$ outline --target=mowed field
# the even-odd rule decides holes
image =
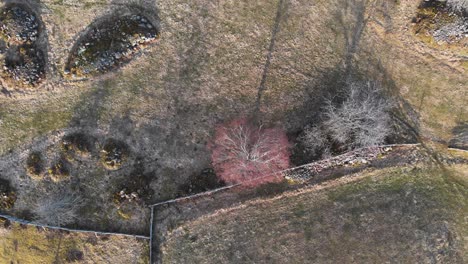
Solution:
[[[111,263],[126,264],[130,263],[139,264],[147,264],[149,261],[149,250],[147,240],[117,235],[97,235],[93,233],[78,233],[38,228],[34,226],[27,225],[23,225],[0,218],[0,263],[42,264],[59,263]]]
[[[270,199],[253,201],[237,207],[223,210],[182,225],[168,234],[168,239],[163,248],[163,263],[384,263],[390,261],[401,263],[464,263],[468,260],[466,238],[468,234],[468,225],[466,217],[468,213],[468,165],[456,165],[450,167],[420,166],[393,168],[358,174],[348,178]]]

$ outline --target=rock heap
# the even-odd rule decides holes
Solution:
[[[64,71],[67,74],[76,77],[81,77],[103,73],[115,68],[132,59],[138,50],[143,48],[157,39],[159,32],[151,22],[143,16],[134,14],[123,16],[110,18],[106,20],[99,21],[91,24],[86,32],[77,42],[70,55]]]
[[[2,65],[0,72],[3,79],[16,85],[33,86],[37,84],[44,78],[45,72],[45,52],[40,48],[39,41],[39,37],[42,28],[40,19],[34,13],[24,6],[17,4],[12,4],[4,7],[0,12],[0,57]]]

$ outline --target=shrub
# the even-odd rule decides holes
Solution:
[[[65,157],[68,159],[72,159],[76,155],[84,156],[89,155],[92,149],[93,144],[90,137],[82,133],[75,133],[64,136],[61,143],[61,148]]]
[[[16,195],[12,188],[11,187],[9,181],[2,179],[0,179],[0,210],[7,210],[12,208],[16,200]]]
[[[278,181],[279,178],[272,175],[278,171],[283,170],[289,167],[289,143],[284,130],[277,128],[269,128],[257,127],[251,124],[245,119],[237,119],[233,121],[216,127],[215,138],[210,145],[213,166],[217,175],[225,182],[231,184],[248,181],[247,185],[254,186],[266,182]]]
[[[108,139],[105,143],[101,152],[101,159],[102,163],[106,169],[111,170],[116,170],[120,168],[127,158],[129,153],[127,145],[123,142],[113,139]]]
[[[304,131],[304,133],[301,139],[301,140],[306,148],[308,150],[310,155],[315,156],[319,155],[320,154],[328,153],[330,152],[330,148],[326,133],[321,127],[317,126],[308,126]]]
[[[378,145],[383,143],[385,139],[391,132],[390,118],[389,111],[391,107],[389,100],[383,97],[381,88],[375,83],[367,82],[369,83],[354,82],[349,85],[347,93],[348,96],[342,104],[337,106],[330,102],[325,111],[326,120],[323,125],[327,129],[332,140],[338,143],[348,150],[361,147]]]
[[[82,261],[84,258],[84,254],[81,250],[75,249],[70,249],[69,251],[68,249],[66,256],[66,260],[67,262],[71,262]]]
[[[68,224],[73,223],[78,217],[78,210],[81,206],[82,201],[81,197],[72,193],[66,192],[64,191],[55,193],[40,200],[37,205],[33,210],[34,216],[35,214],[34,220],[40,223],[59,226],[64,226]]]
[[[353,82],[345,87],[344,98],[333,98],[333,100],[329,100],[321,115],[322,122],[314,126],[307,127],[304,131],[301,141],[312,154],[328,155],[332,152],[341,152],[358,148],[383,144],[391,132],[391,123],[390,112],[392,105],[391,100],[383,96],[383,92],[381,88],[377,83],[369,82]]]
[[[26,167],[27,173],[31,175],[32,176],[36,176],[40,175],[43,171],[44,170],[44,166],[42,156],[40,152],[31,152],[28,157],[26,161]]]
[[[69,175],[69,170],[68,165],[66,161],[62,156],[61,158],[51,165],[52,166],[48,169],[48,173],[52,180],[55,181],[59,181],[64,179],[68,177]]]

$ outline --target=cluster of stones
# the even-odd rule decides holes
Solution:
[[[304,181],[310,179],[319,173],[327,169],[344,166],[353,166],[361,164],[363,165],[369,163],[369,162],[378,158],[393,150],[393,148],[389,146],[373,146],[375,147],[370,147],[358,149],[338,156],[333,157],[329,159],[322,160],[309,164],[295,168],[286,170],[281,172],[287,180]]]
[[[29,11],[24,6],[16,5],[7,5],[4,9],[0,11],[0,57],[3,64],[1,68],[3,78],[10,80],[15,84],[20,84],[28,86],[37,84],[44,78],[45,70],[45,55],[39,46],[38,41],[41,26],[39,20],[36,15]]]
[[[127,189],[123,189],[116,194],[117,202],[115,203],[120,203],[123,201],[133,202],[134,201],[140,201],[138,193],[134,191],[133,192],[129,192]]]
[[[415,32],[416,34],[420,33],[431,36],[438,42],[443,42],[450,43],[462,41],[468,37],[468,13],[465,11],[468,6],[468,1],[464,4],[459,4],[462,2],[452,1],[429,0],[431,1],[423,1],[420,5],[417,13],[412,21],[415,25]],[[461,43],[463,45],[467,45],[465,44]]]
[[[444,26],[434,31],[433,34],[436,41],[452,42],[460,40],[468,37],[468,18],[455,18],[455,21]]]
[[[157,29],[152,25],[148,19],[140,15],[126,15],[128,16],[117,17],[104,21],[100,21],[92,24],[85,34],[74,47],[65,68],[65,74],[80,77],[102,73],[106,72],[130,60],[135,54],[139,50],[156,40],[159,34]]]

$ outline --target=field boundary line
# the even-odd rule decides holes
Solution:
[[[121,233],[113,232],[105,232],[90,230],[75,229],[56,226],[46,225],[36,223],[22,219],[17,218],[12,216],[1,214],[0,213],[0,218],[3,218],[13,222],[17,222],[18,223],[32,226],[39,227],[56,230],[57,230],[80,233],[93,233],[99,235],[114,235],[130,237],[138,238],[148,240],[151,238],[149,236],[137,235]]]
[[[280,175],[284,177],[284,173],[290,172],[299,169],[304,168],[329,161],[335,160],[352,155],[355,153],[358,153],[363,150],[375,148],[403,147],[407,146],[411,147],[420,146],[420,143],[416,143],[412,144],[394,144],[365,147],[359,148],[336,156],[326,159],[320,160],[299,166],[279,171],[274,173],[250,180],[245,181],[235,184],[196,194],[188,196],[173,199],[156,203],[148,206],[150,207],[154,207],[162,205],[167,204],[173,203],[198,197],[208,195],[235,187],[243,185],[247,183],[269,177],[274,177]]]

